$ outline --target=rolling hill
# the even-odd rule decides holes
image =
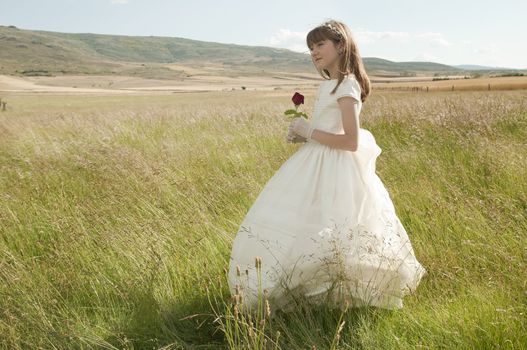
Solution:
[[[106,35],[98,34],[76,34],[19,29],[13,26],[0,26],[0,74],[19,75],[23,76],[87,74],[92,75],[121,75],[163,79],[183,79],[190,76],[186,68],[211,67],[223,75],[237,76],[244,75],[269,75],[278,72],[304,73],[308,72],[316,73],[308,55],[284,49],[259,46],[251,46],[208,42],[175,37]],[[368,73],[381,76],[410,76],[424,74],[463,74],[466,69],[430,62],[394,62],[378,58],[366,57],[364,61]]]

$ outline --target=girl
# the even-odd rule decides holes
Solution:
[[[372,134],[358,125],[361,108],[370,91],[370,84],[356,45],[347,25],[331,19],[311,30],[306,37],[313,64],[324,79],[318,89],[311,123],[302,118],[294,118],[288,128],[287,142],[304,143],[278,170],[265,186],[246,215],[234,240],[230,260],[228,279],[231,294],[240,296],[244,305],[250,310],[267,298],[272,311],[279,309],[288,311],[294,308],[300,297],[319,303],[324,302],[336,307],[369,305],[389,309],[403,308],[402,298],[415,290],[426,271],[416,258],[409,238],[396,213],[389,194],[375,171],[375,162],[381,151]]]

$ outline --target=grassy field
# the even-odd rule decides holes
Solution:
[[[9,95],[9,110],[0,113],[0,349],[205,349],[242,348],[241,341],[267,340],[268,349],[524,349],[527,342],[527,90],[411,93],[375,91],[363,107],[361,126],[372,132],[383,151],[377,161],[377,171],[391,195],[398,215],[409,234],[418,259],[429,272],[414,295],[406,297],[404,309],[393,311],[371,308],[351,309],[342,314],[321,307],[303,308],[292,314],[280,314],[253,329],[231,317],[233,311],[225,274],[233,238],[242,219],[268,178],[302,145],[285,143],[288,121],[281,113],[291,105],[292,92],[237,92],[133,96]],[[306,112],[312,113],[313,91],[306,92]],[[264,348],[254,344],[246,348]]]

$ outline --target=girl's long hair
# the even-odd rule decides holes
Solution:
[[[370,93],[370,81],[365,69],[357,46],[347,25],[339,21],[333,20],[329,20],[309,31],[307,35],[306,41],[308,48],[311,48],[314,44],[327,39],[331,40],[337,49],[341,44],[342,53],[340,56],[338,78],[337,84],[331,92],[333,95],[343,80],[345,75],[354,74],[361,87],[361,101],[364,102]],[[318,70],[324,79],[331,79],[329,72],[326,69]]]

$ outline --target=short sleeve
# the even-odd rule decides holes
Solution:
[[[335,96],[337,100],[342,97],[348,96],[352,97],[359,102],[361,102],[361,89],[359,84],[355,77],[351,77],[342,81],[342,82],[337,89]]]

